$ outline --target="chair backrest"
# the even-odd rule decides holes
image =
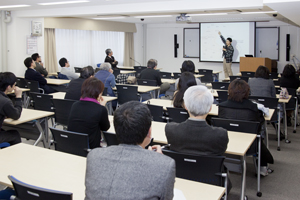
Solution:
[[[212,88],[218,90],[228,90],[228,88],[230,83],[224,82],[212,82]]]
[[[218,102],[220,103],[226,101],[227,101],[228,97],[228,91],[227,90],[225,91],[219,91],[221,90],[217,91],[218,95]]]
[[[16,85],[21,88],[28,88],[26,80],[23,78],[21,78],[17,77],[17,81],[16,82],[17,84]]]
[[[66,126],[68,125],[68,120],[71,109],[74,102],[76,102],[75,100],[63,99],[51,99],[54,106],[55,117],[55,121],[56,123],[61,125]]]
[[[248,82],[249,78],[250,77],[242,76],[229,76],[230,78],[230,82],[234,81],[236,79],[240,79],[245,81]]]
[[[54,108],[51,99],[54,97],[51,95],[38,93],[30,92],[30,95],[33,101],[33,105],[35,110],[40,110],[52,112],[54,111]]]
[[[164,122],[165,122],[163,115],[164,114],[163,107],[161,106],[159,106],[147,104],[148,107],[151,113],[153,121]]]
[[[129,101],[139,101],[138,92],[138,88],[137,86],[123,85],[116,85],[118,97],[118,102],[120,105]]]
[[[111,133],[109,132],[103,131],[103,135],[106,141],[107,145],[107,146],[118,145],[119,145],[119,142],[118,141],[115,133]]]
[[[157,86],[157,81],[155,80],[150,80],[142,79],[138,79],[137,81],[138,85],[154,86]]]
[[[272,116],[271,121],[270,119],[271,122],[279,120],[276,118],[278,117],[277,114],[278,100],[279,100],[278,98],[266,97],[253,96],[249,96],[249,99],[252,100],[253,100],[259,103],[264,105],[266,107],[271,109],[275,109],[274,114]]]
[[[107,96],[107,87],[105,87],[103,92],[102,95],[103,96]]]
[[[12,183],[16,194],[17,199],[22,200],[51,200],[55,199],[56,200],[72,200],[73,198],[73,194],[69,192],[65,192],[47,189],[27,184],[21,181],[10,175],[8,177]]]
[[[80,67],[74,67],[75,73],[81,73],[82,68]]]
[[[169,72],[160,72],[161,78],[170,79],[171,79],[171,73]]]
[[[116,79],[117,77],[120,73],[120,69],[115,69],[114,68],[113,73],[115,77]]]
[[[213,70],[205,69],[198,69],[200,75],[205,75],[199,79],[201,79],[201,82],[205,83],[209,83],[213,82]]]
[[[182,108],[179,108],[167,107],[167,111],[171,122],[172,121],[175,122],[180,123],[188,119],[189,117],[189,112]]]
[[[245,71],[241,71],[241,75],[245,77],[254,77],[255,76],[255,72]]]
[[[60,79],[69,80],[69,79],[66,75],[59,73],[57,77],[59,78],[57,79]]]
[[[88,134],[85,134],[68,131],[54,128],[50,128],[53,136],[55,148],[55,150],[63,152],[80,156],[86,157],[89,151],[89,139]]]
[[[136,74],[135,74],[138,79],[140,76],[141,71],[142,71],[148,67],[142,66],[134,66],[134,71],[136,71]]]
[[[181,73],[173,73],[173,78],[176,79],[181,77]]]
[[[296,105],[297,95],[296,96],[297,90],[293,88],[287,88],[287,90],[290,96],[291,94],[292,96],[292,97],[288,103],[286,105],[286,109],[289,110],[294,110]]]
[[[273,80],[275,86],[280,86],[280,84],[279,80]]]
[[[174,159],[176,164],[176,177],[190,180],[220,186],[224,186],[224,182],[221,174],[222,174],[225,156],[209,156],[197,155],[185,154],[169,150],[163,149],[163,154],[168,156]]]
[[[278,73],[276,72],[272,72],[269,74],[269,78],[272,79],[278,79]]]
[[[39,82],[37,81],[29,80],[25,80],[27,81],[27,85],[30,90],[30,92],[40,93],[39,86]]]

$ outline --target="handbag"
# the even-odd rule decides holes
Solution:
[[[289,94],[287,88],[281,87],[281,90],[279,95],[279,99],[288,99],[289,98]]]

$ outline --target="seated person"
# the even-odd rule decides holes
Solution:
[[[43,63],[42,63],[40,55],[37,53],[33,53],[35,54],[32,54],[31,58],[34,60],[36,65],[35,70],[40,73],[43,77],[47,77],[48,73],[46,69],[43,67]]]
[[[173,200],[173,190],[175,179],[175,164],[174,160],[162,154],[160,146],[149,147],[149,151],[144,148],[151,142],[151,127],[152,117],[150,112],[145,104],[135,101],[131,101],[120,106],[114,113],[114,126],[117,138],[120,144],[111,146],[106,148],[97,148],[88,153],[85,183],[86,189],[85,193],[86,195],[85,200],[106,199],[121,199],[126,200],[137,199],[158,199]],[[152,150],[154,148],[156,152]]]
[[[181,73],[188,72],[192,73],[193,75],[195,72],[195,66],[193,62],[194,61],[188,60],[184,61],[182,64]],[[197,84],[197,85],[201,85],[201,80],[199,78],[195,78],[195,80]],[[177,90],[177,86],[179,81],[179,77],[177,80],[176,78],[175,86],[175,90]]]
[[[107,56],[106,57],[104,62],[109,63],[110,63],[113,69],[117,68],[118,60],[117,62],[113,56],[112,57],[113,53],[111,49],[106,49],[105,52]]]
[[[65,99],[79,100],[81,96],[81,87],[84,81],[88,78],[94,76],[94,70],[92,66],[88,66],[83,68],[80,74],[80,77],[71,81],[70,82],[67,88],[67,93],[66,91]]]
[[[157,66],[157,60],[153,59],[150,59],[147,64],[147,68],[142,71],[141,70],[140,79],[151,80],[156,80],[157,85],[160,86],[160,94],[162,94],[166,92],[170,87],[170,84],[166,82],[162,84],[161,77],[159,70],[156,70]]]
[[[195,78],[193,74],[189,72],[184,72],[183,74],[182,72],[180,79],[179,77],[179,82],[178,89],[175,91],[173,101],[173,106],[176,108],[185,108],[184,106],[184,102],[183,97],[186,90],[191,86],[197,85],[196,82]]]
[[[47,80],[38,72],[35,69],[36,66],[35,63],[31,57],[29,57],[24,60],[24,64],[27,68],[26,72],[25,73],[25,79],[28,80],[37,81],[39,83],[39,87],[43,89],[45,94],[53,93],[57,91],[47,85]]]
[[[13,145],[21,142],[21,140],[19,132],[15,130],[10,130],[6,131],[2,129],[2,125],[5,118],[11,118],[15,120],[19,119],[21,115],[22,109],[22,92],[16,85],[17,78],[16,77],[13,73],[9,72],[1,72],[0,75],[0,143],[7,142],[11,145]],[[7,95],[8,93],[13,91],[13,89],[16,96],[15,101],[15,105],[13,105],[13,103],[9,98]]]
[[[94,77],[92,77],[85,80],[81,88],[81,96],[80,101],[74,103],[71,109],[68,122],[68,130],[80,133],[84,133],[89,135],[89,147],[92,149],[100,146],[101,136],[101,131],[106,131],[110,128],[110,124],[108,120],[108,114],[107,110],[105,106],[106,102],[102,97],[102,93],[104,89],[104,85],[101,81]],[[86,112],[88,114],[82,114]]]
[[[228,94],[229,92],[228,100],[219,104],[218,116],[221,118],[238,120],[255,121],[259,122],[264,125],[264,118],[261,111],[258,108],[258,104],[254,103],[248,99],[250,91],[250,87],[249,87],[248,83],[243,80],[239,79],[235,79],[235,80],[231,82],[228,88]],[[270,152],[262,141],[261,146],[261,175],[265,176],[274,171],[267,168],[268,163],[273,164],[274,162],[273,158]]]
[[[187,120],[181,123],[174,123],[174,122],[166,124],[165,129],[167,140],[171,150],[183,153],[203,155],[221,155],[225,152],[227,148],[228,140],[227,130],[222,128],[209,126],[205,120],[207,116],[210,111],[214,100],[213,96],[209,90],[204,86],[191,86],[185,91],[184,96],[184,105],[190,116]]]
[[[60,73],[67,76],[69,80],[77,79],[79,77],[70,67],[70,65],[66,58],[61,58],[59,61],[59,63],[61,67],[61,71]]]

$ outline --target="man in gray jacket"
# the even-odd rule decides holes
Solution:
[[[173,199],[173,190],[175,178],[175,164],[174,160],[166,156],[162,155],[160,146],[155,146],[151,147],[147,150],[144,148],[151,142],[151,122],[152,118],[149,110],[146,105],[136,101],[132,101],[124,104],[115,111],[114,116],[114,125],[117,138],[120,143],[118,146],[112,146],[105,148],[97,148],[93,150],[88,154],[85,184],[86,188],[86,195],[85,200],[93,200],[97,199],[106,200],[113,200],[152,199],[169,200]]]

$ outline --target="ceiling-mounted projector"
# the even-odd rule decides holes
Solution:
[[[190,16],[186,16],[186,13],[181,13],[179,17],[178,15],[176,18],[176,22],[191,22],[192,18]]]

